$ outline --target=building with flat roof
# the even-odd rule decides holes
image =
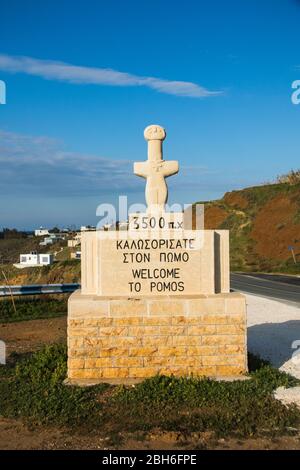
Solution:
[[[42,228],[44,227],[40,227],[40,228],[35,230],[34,232],[35,236],[45,236],[49,235],[49,230],[47,229]]]
[[[47,266],[53,264],[54,260],[54,255],[52,254],[44,254],[42,253],[40,254],[35,251],[33,251],[27,254],[20,254],[20,262],[15,264],[14,266],[18,268],[33,267]]]

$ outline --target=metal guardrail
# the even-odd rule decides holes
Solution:
[[[0,286],[0,297],[13,296],[31,295],[46,294],[54,294],[69,293],[73,292],[77,289],[80,288],[80,284],[76,283],[69,283],[65,284],[47,284],[25,285]]]

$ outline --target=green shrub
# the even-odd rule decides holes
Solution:
[[[13,322],[17,321],[56,317],[66,315],[67,311],[67,303],[68,295],[63,295],[58,298],[43,296],[40,297],[36,296],[14,298],[16,309],[16,313],[13,307],[12,301],[10,298],[6,298],[0,301],[0,323]]]
[[[97,392],[106,386],[90,388],[71,387],[64,385],[63,381],[66,377],[67,368],[66,364],[67,358],[66,347],[62,345],[46,346],[42,351],[33,354],[31,358],[26,358],[17,363],[15,367],[11,370],[9,375],[6,371],[0,382],[0,414],[9,417],[26,417],[37,423],[50,423],[74,425],[88,421],[90,422],[96,417],[99,410],[95,396]],[[5,367],[1,366],[2,372]]]
[[[279,386],[293,386],[299,383],[296,379],[273,368],[265,362],[250,355],[251,372],[249,380],[228,382],[211,380],[207,378],[183,378],[156,376],[131,387],[102,385],[83,388],[67,386],[63,383],[66,373],[66,347],[59,345],[51,345],[29,357],[16,360],[16,364],[9,367],[0,366],[0,415],[7,417],[20,417],[29,419],[36,423],[50,423],[58,425],[74,425],[91,429],[99,428],[107,435],[117,435],[124,432],[142,432],[157,429],[164,431],[176,431],[184,433],[210,431],[217,436],[239,435],[244,436],[286,434],[293,428],[298,428],[300,424],[300,411],[294,406],[286,407],[273,397],[273,390]]]

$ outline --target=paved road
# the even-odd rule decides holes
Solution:
[[[295,302],[300,305],[300,277],[279,275],[262,274],[250,273],[252,274],[235,273],[231,273],[231,286],[233,290],[262,296],[281,300],[287,302]],[[78,284],[49,284],[45,285],[11,286],[0,286],[0,296],[45,294],[54,293],[61,293],[72,292],[81,286]]]
[[[231,286],[233,290],[239,291],[285,301],[300,303],[300,278],[280,275],[258,274],[245,274],[231,273]]]

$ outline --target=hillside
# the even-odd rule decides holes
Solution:
[[[3,269],[10,285],[18,285],[52,283],[76,283],[80,282],[80,260],[67,260],[65,261],[61,261],[55,262],[52,266],[18,269],[10,265],[0,265],[0,285],[5,285],[5,281],[2,272]]]
[[[25,284],[52,283],[67,283],[80,282],[80,261],[76,260],[70,259],[70,254],[72,250],[66,246],[66,241],[60,241],[42,249],[39,245],[40,239],[35,237],[24,239],[10,239],[6,240],[0,239],[0,285],[4,285],[5,281],[2,270],[4,272],[10,284],[14,285]],[[49,266],[18,269],[12,264],[18,262],[20,253],[28,253],[33,250],[42,251],[49,253],[54,253],[56,261],[53,265]]]
[[[205,229],[230,229],[231,271],[250,271],[279,272],[295,274],[300,274],[300,183],[295,184],[281,183],[247,188],[242,190],[228,192],[220,200],[205,202]],[[70,249],[66,247],[66,242],[58,242],[46,251],[56,253],[57,262],[48,267],[19,269],[13,267],[12,263],[17,262],[21,252],[25,253],[39,248],[37,238],[0,240],[0,284],[4,284],[3,269],[11,284],[57,283],[80,282],[80,260],[70,260]],[[295,266],[289,246],[293,246],[297,262]]]
[[[286,183],[252,187],[226,193],[221,200],[205,202],[205,229],[230,229],[231,268],[234,271],[254,271],[300,273],[300,183],[293,185]],[[289,246],[293,246],[297,262],[295,266]]]

